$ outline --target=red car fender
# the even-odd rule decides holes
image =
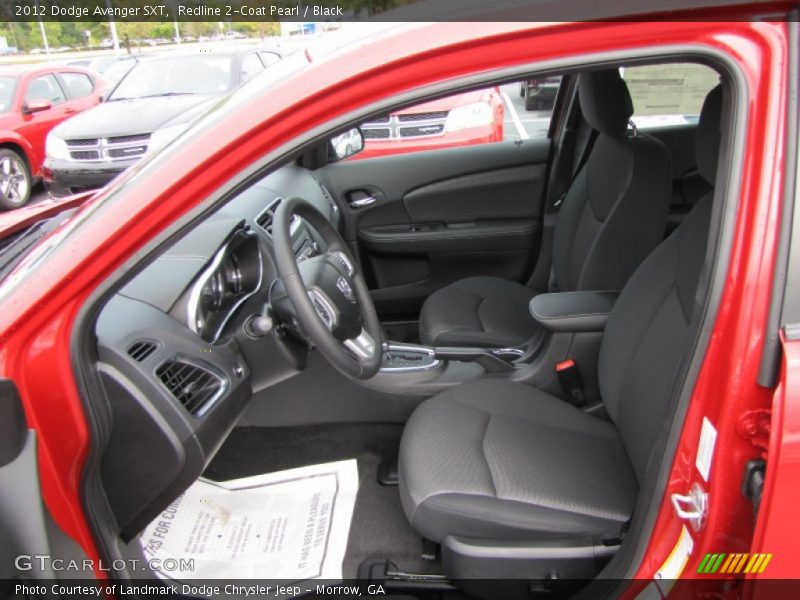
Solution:
[[[21,136],[17,132],[10,130],[2,130],[0,133],[0,147],[7,147],[22,154],[23,157],[26,161],[31,172],[32,177],[39,177],[41,174],[41,168],[43,160],[37,160],[35,150],[27,139]]]

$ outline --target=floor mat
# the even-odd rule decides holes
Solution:
[[[397,487],[379,486],[376,477],[378,465],[385,459],[397,456],[403,426],[392,424],[334,424],[329,425],[277,428],[243,427],[234,430],[207,469],[204,476],[213,480],[221,481],[320,463],[356,458],[358,463],[359,488],[343,566],[344,578],[354,578],[360,563],[369,558],[390,558],[399,570],[415,573],[440,573],[440,565],[434,561],[426,561],[421,558],[422,540],[411,528],[402,510]]]

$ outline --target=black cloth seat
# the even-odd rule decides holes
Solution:
[[[588,159],[573,181],[563,201],[554,233],[553,250],[553,270],[556,287],[563,291],[588,290],[620,290],[641,261],[657,246],[664,236],[671,192],[671,165],[669,151],[662,143],[648,136],[627,131],[633,108],[628,88],[616,69],[581,74],[578,80],[579,100],[584,118],[598,134]],[[494,347],[519,345],[531,338],[537,326],[526,309],[535,292],[524,285],[494,277],[474,277],[458,281],[434,292],[423,304],[420,316],[420,339],[423,344]]]
[[[540,390],[504,380],[488,379],[452,388],[422,403],[411,416],[402,436],[399,460],[400,491],[403,507],[412,526],[422,535],[437,542],[449,535],[495,540],[573,538],[613,533],[630,517],[677,376],[698,325],[697,292],[708,239],[712,197],[709,192],[693,209],[677,230],[646,259],[624,287],[608,321],[601,344],[598,368],[600,390],[611,422],[602,421]],[[697,162],[705,178],[713,185],[718,151],[722,92],[718,87],[706,99],[698,128],[697,151],[709,154]]]
[[[449,390],[423,403],[413,414],[403,436],[401,460],[401,500],[412,527],[427,538],[439,542],[449,533],[488,539],[538,539],[590,533],[601,535],[617,531],[630,515],[638,492],[637,482],[615,426],[588,415],[569,404],[536,389],[505,381],[486,380]]]
[[[463,279],[437,291],[425,301],[421,323],[421,342],[431,345],[448,346],[511,347],[529,339],[537,327],[529,312],[528,304],[535,294],[531,289],[511,281],[493,277],[482,276]]]

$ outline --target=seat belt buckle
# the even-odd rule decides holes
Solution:
[[[567,359],[556,364],[555,370],[562,387],[569,397],[571,402],[577,406],[583,406],[586,402],[584,393],[582,380],[576,362],[572,359]]]

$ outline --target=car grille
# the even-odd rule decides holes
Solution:
[[[385,139],[391,137],[391,130],[387,128],[372,128],[370,129],[362,128],[365,139]]]
[[[444,133],[446,120],[448,115],[448,111],[439,111],[435,112],[415,113],[400,114],[373,120],[362,124],[361,127],[365,140],[378,140],[414,138],[438,136]]]
[[[112,161],[127,160],[140,157],[147,152],[150,134],[137,134],[125,136],[118,136],[105,138],[79,139],[66,140],[72,159],[78,161]]]
[[[400,122],[409,122],[433,120],[441,120],[446,119],[448,112],[446,111],[439,111],[437,112],[417,113],[399,114],[397,117]]]

